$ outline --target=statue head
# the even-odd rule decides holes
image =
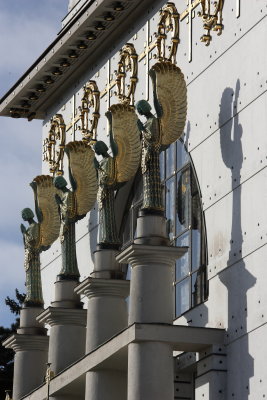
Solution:
[[[65,188],[67,186],[67,182],[63,176],[58,176],[54,178],[54,184],[56,188],[61,190]]]
[[[34,214],[32,210],[29,208],[24,208],[21,213],[22,217],[24,221],[28,221],[34,218]]]
[[[151,107],[149,103],[145,100],[141,100],[136,103],[136,108],[139,114],[142,115],[146,115],[150,113],[151,109]]]
[[[101,155],[103,156],[107,154],[108,150],[108,146],[102,141],[97,141],[94,146],[94,149],[97,155]]]

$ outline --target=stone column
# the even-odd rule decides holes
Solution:
[[[57,374],[80,358],[84,356],[85,352],[86,322],[86,310],[82,310],[82,304],[78,295],[74,293],[74,289],[78,284],[77,280],[65,280],[60,279],[55,282],[55,301],[51,303],[51,307],[49,307],[37,318],[41,322],[50,325],[50,337],[48,357],[48,362],[51,363],[51,370],[56,374]]]
[[[40,307],[25,307],[21,309],[20,318],[20,327],[17,332],[2,343],[6,347],[15,350],[14,369],[13,394],[11,399],[18,400],[26,395],[44,383],[44,379],[47,366],[46,366],[48,354],[48,339],[46,332],[42,324],[36,321],[36,316],[44,310]]]
[[[185,253],[187,249],[168,246],[165,218],[159,215],[148,215],[137,218],[137,238],[134,244],[130,246],[117,257],[118,262],[130,264],[132,269],[130,295],[129,325],[136,323],[160,323],[172,325],[174,316],[173,280],[174,276],[174,261]],[[128,350],[128,400],[174,400],[174,378],[172,345],[167,343],[147,341],[140,343],[130,343]]]
[[[127,327],[127,321],[128,317],[126,299],[129,293],[129,282],[123,279],[114,279],[122,276],[119,265],[115,258],[117,251],[105,249],[95,252],[95,267],[91,277],[88,278],[79,285],[75,291],[79,294],[85,294],[88,298],[87,324],[86,353],[93,351],[94,349]],[[126,371],[112,370],[103,370],[91,371],[86,374],[86,389],[85,400],[125,400],[127,391],[127,376]]]

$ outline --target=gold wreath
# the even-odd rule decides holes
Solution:
[[[168,61],[176,63],[176,57],[178,46],[180,42],[179,35],[179,22],[180,16],[176,8],[174,3],[168,2],[162,9],[160,12],[160,19],[158,25],[157,39],[156,43],[158,52],[158,59],[161,61]],[[171,42],[172,43],[170,47],[168,56],[166,56],[166,43],[167,35],[170,31],[172,33]]]
[[[120,59],[118,63],[118,69],[116,73],[117,76],[116,81],[118,91],[117,95],[121,103],[130,105],[134,105],[134,98],[138,77],[137,79],[138,65],[138,57],[135,50],[133,44],[128,43],[120,50]],[[127,72],[131,72],[130,82],[127,92],[126,89],[126,85],[125,81]]]
[[[63,118],[61,114],[57,114],[50,120],[51,124],[48,137],[47,143],[48,161],[50,165],[50,173],[60,175],[64,175],[63,167],[63,163],[64,153],[66,138],[66,126]]]
[[[84,87],[84,93],[81,101],[82,105],[79,107],[81,124],[80,128],[85,140],[90,142],[91,140],[96,141],[97,135],[97,131],[98,121],[100,117],[99,111],[100,105],[100,93],[97,85],[95,81],[89,81]],[[90,108],[93,108],[92,116],[92,120],[89,120],[89,116]],[[90,126],[88,125],[90,121]]]

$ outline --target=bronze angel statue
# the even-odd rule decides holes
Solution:
[[[179,68],[169,61],[160,61],[150,69],[149,74],[152,80],[153,88],[154,104],[156,112],[156,117],[152,114],[150,104],[145,100],[137,101],[136,108],[139,114],[145,116],[147,120],[145,124],[138,120],[138,124],[142,137],[142,157],[141,164],[143,179],[144,195],[142,209],[143,213],[163,214],[164,210],[162,187],[160,177],[159,155],[161,150],[165,149],[172,143],[179,139],[183,133],[186,119],[187,107],[187,94],[186,85],[183,74]]]
[[[62,252],[62,267],[59,275],[59,279],[69,279],[78,280],[80,276],[77,263],[76,250],[75,227],[75,223],[79,220],[85,217],[88,212],[92,209],[95,203],[97,194],[97,178],[94,163],[94,152],[87,141],[74,141],[68,143],[65,148],[69,161],[69,177],[72,189],[67,189],[67,182],[63,176],[57,176],[54,180],[55,187],[59,190],[56,198],[60,212],[61,225],[60,230],[60,237]]]
[[[58,238],[60,226],[60,220],[58,212],[58,207],[55,198],[56,190],[54,186],[52,177],[44,175],[36,177],[30,185],[33,188],[35,197],[35,209],[38,222],[34,221],[34,212],[29,208],[22,209],[22,216],[23,220],[29,223],[28,229],[21,223],[21,233],[22,231],[25,250],[25,259],[24,263],[26,274],[26,296],[24,304],[27,306],[42,306],[44,302],[43,300],[41,280],[40,263],[40,253],[48,249],[54,241]]]
[[[140,134],[137,124],[138,119],[133,107],[127,104],[117,104],[111,106],[106,114],[109,122],[109,126],[110,144],[112,155],[109,154],[107,145],[102,141],[97,141],[94,147],[96,154],[102,156],[102,160],[99,162],[95,160],[96,166],[98,173],[98,182],[99,186],[98,193],[99,217],[99,231],[98,248],[103,249],[107,248],[112,249],[118,249],[120,245],[115,219],[114,206],[114,191],[120,187],[134,176],[139,166],[141,149]]]

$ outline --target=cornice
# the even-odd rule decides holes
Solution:
[[[130,281],[117,279],[111,279],[93,278],[89,277],[83,281],[80,285],[75,288],[75,292],[78,294],[85,294],[89,298],[108,296],[120,297],[125,298],[129,295],[130,285]]]
[[[38,321],[42,323],[46,323],[51,326],[58,325],[67,325],[86,326],[86,322],[87,310],[79,309],[70,309],[55,307],[48,307],[43,313],[38,316]]]
[[[13,349],[15,352],[24,351],[31,351],[35,350],[40,351],[46,351],[48,348],[49,340],[49,336],[34,335],[14,334],[3,342],[4,347]]]
[[[101,59],[104,54],[108,54],[114,47],[114,43],[130,33],[131,21],[135,23],[140,18],[144,19],[150,6],[157,7],[164,2],[157,0],[123,0],[119,2],[107,0],[89,1],[73,19],[59,34],[55,40],[7,93],[0,101],[0,116],[23,117],[29,120],[36,119],[45,119],[48,109],[58,102],[60,96],[78,81],[81,75],[87,71]],[[115,18],[111,21],[106,19],[110,13]],[[115,9],[118,2],[122,5],[122,10]],[[76,54],[78,58],[71,58],[70,54]],[[98,30],[103,24],[106,30]],[[78,48],[85,45],[86,49]],[[62,66],[68,64],[69,66]]]

